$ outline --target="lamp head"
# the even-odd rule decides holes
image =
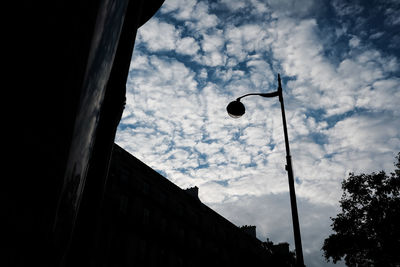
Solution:
[[[242,116],[245,112],[245,108],[243,104],[239,101],[241,100],[236,100],[231,102],[230,102],[226,108],[229,115],[230,116],[233,118],[238,118]]]

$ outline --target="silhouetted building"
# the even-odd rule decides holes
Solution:
[[[241,230],[253,237],[256,237],[256,226],[252,226],[244,225],[246,226],[241,226],[240,229],[243,229]]]
[[[95,252],[93,250],[92,266],[250,266],[290,266],[281,264],[279,258],[274,259],[272,254],[255,235],[255,226],[245,226],[244,230],[239,228],[205,205],[198,199],[198,187],[183,190],[115,144],[112,156],[108,181],[103,206],[103,210],[97,232]]]
[[[5,9],[9,17],[3,27],[4,50],[7,55],[2,63],[6,71],[3,82],[5,86],[3,101],[7,101],[7,112],[3,112],[3,136],[4,173],[8,173],[2,184],[2,222],[6,224],[1,235],[3,247],[0,266],[85,266],[87,249],[91,247],[94,234],[92,230],[102,199],[112,147],[125,102],[125,87],[137,29],[151,17],[162,4],[164,0],[58,0],[28,1],[11,1]]]

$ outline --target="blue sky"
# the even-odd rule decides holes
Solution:
[[[349,172],[368,172],[393,169],[394,157],[400,149],[400,61],[400,9],[399,2],[394,0],[369,1],[270,0],[166,0],[156,15],[142,27],[138,32],[127,85],[127,104],[117,133],[116,142],[147,164],[182,188],[199,186],[200,200],[237,225],[256,225],[258,238],[262,240],[268,238],[275,243],[286,241],[294,248],[287,178],[285,170],[285,150],[279,101],[254,96],[242,100],[246,107],[246,114],[239,119],[231,119],[224,110],[229,102],[246,93],[275,91],[277,87],[276,77],[279,72],[282,77],[287,120],[296,184],[296,189],[305,261],[307,266],[332,266],[324,261],[320,250],[324,239],[330,234],[330,217],[335,216],[339,210],[338,202],[342,193],[340,184]]]

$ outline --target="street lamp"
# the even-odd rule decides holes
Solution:
[[[281,82],[280,76],[278,73],[278,87],[277,91],[270,93],[252,93],[244,95],[229,103],[227,107],[227,111],[230,116],[234,118],[238,118],[242,116],[245,112],[245,107],[239,100],[248,96],[255,95],[269,98],[278,96],[281,104],[281,109],[285,141],[286,151],[286,164],[285,168],[288,173],[289,186],[291,206],[292,216],[294,235],[296,254],[296,266],[304,266],[304,261],[303,256],[301,239],[300,230],[297,207],[295,191],[293,172],[290,152],[285,113],[284,105]]]

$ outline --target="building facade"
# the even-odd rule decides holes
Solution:
[[[255,227],[245,226],[242,230],[208,207],[199,200],[197,187],[183,190],[115,144],[113,150],[105,196],[103,202],[103,208],[97,231],[96,246],[93,251],[92,266],[198,266],[291,266],[286,264],[282,257],[276,257],[272,251],[266,247],[266,243],[262,242],[255,237]]]
[[[137,29],[153,16],[164,0],[91,0],[87,1],[61,0],[44,0],[40,1],[12,1],[6,8],[12,19],[4,25],[4,34],[7,56],[3,64],[7,70],[5,82],[7,94],[3,99],[12,104],[3,114],[7,144],[4,152],[7,156],[4,164],[8,179],[2,185],[2,220],[5,224],[1,237],[4,256],[0,261],[1,266],[86,266],[86,249],[92,246],[94,219],[99,211],[116,131],[125,103],[125,90]],[[26,118],[23,124],[19,118]]]

